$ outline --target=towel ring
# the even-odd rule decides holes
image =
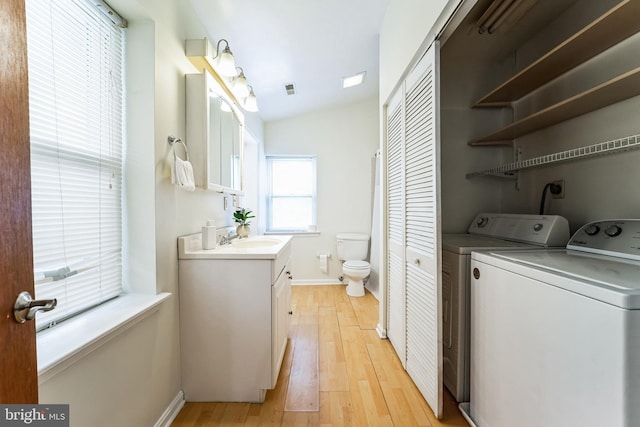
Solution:
[[[183,145],[186,157],[186,161],[189,161],[189,154],[188,149],[184,141],[180,138],[179,138],[172,136],[168,136],[168,144],[174,148],[174,155],[176,155],[175,150],[175,144],[181,144]]]

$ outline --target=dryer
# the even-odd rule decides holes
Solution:
[[[472,251],[483,250],[510,250],[555,247],[564,247],[570,237],[568,221],[563,217],[550,215],[536,215],[481,213],[474,218],[469,227],[467,234],[444,234],[442,241],[442,286],[443,320],[443,379],[446,386],[458,402],[465,402],[469,400],[469,368],[470,364],[469,353],[469,270]]]
[[[583,426],[631,427],[640,425],[640,279],[640,220],[607,220],[587,224],[576,232],[565,249],[476,253],[472,254],[471,311],[471,392],[469,405],[460,407],[478,427],[547,427]]]

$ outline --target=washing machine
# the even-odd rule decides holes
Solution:
[[[573,235],[565,249],[525,250],[506,252],[478,252],[472,254],[471,309],[471,390],[469,405],[461,407],[476,427],[564,427],[568,426],[595,427],[625,427],[640,426],[640,220],[606,220],[591,223],[582,227]]]
[[[510,250],[555,247],[564,247],[570,237],[569,226],[566,218],[550,215],[535,215],[480,213],[472,221],[466,234],[444,234],[442,241],[443,349],[443,382],[458,402],[465,402],[469,400],[469,317],[469,270],[472,251],[483,250]]]

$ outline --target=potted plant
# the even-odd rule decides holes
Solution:
[[[255,218],[255,216],[250,214],[253,212],[244,208],[238,208],[233,214],[235,222],[239,224],[237,227],[237,232],[238,236],[243,237],[247,237],[250,232],[250,219]]]

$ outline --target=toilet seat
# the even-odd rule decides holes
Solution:
[[[349,260],[344,262],[343,267],[354,270],[365,270],[369,268],[370,268],[370,264],[368,262],[360,260]]]

